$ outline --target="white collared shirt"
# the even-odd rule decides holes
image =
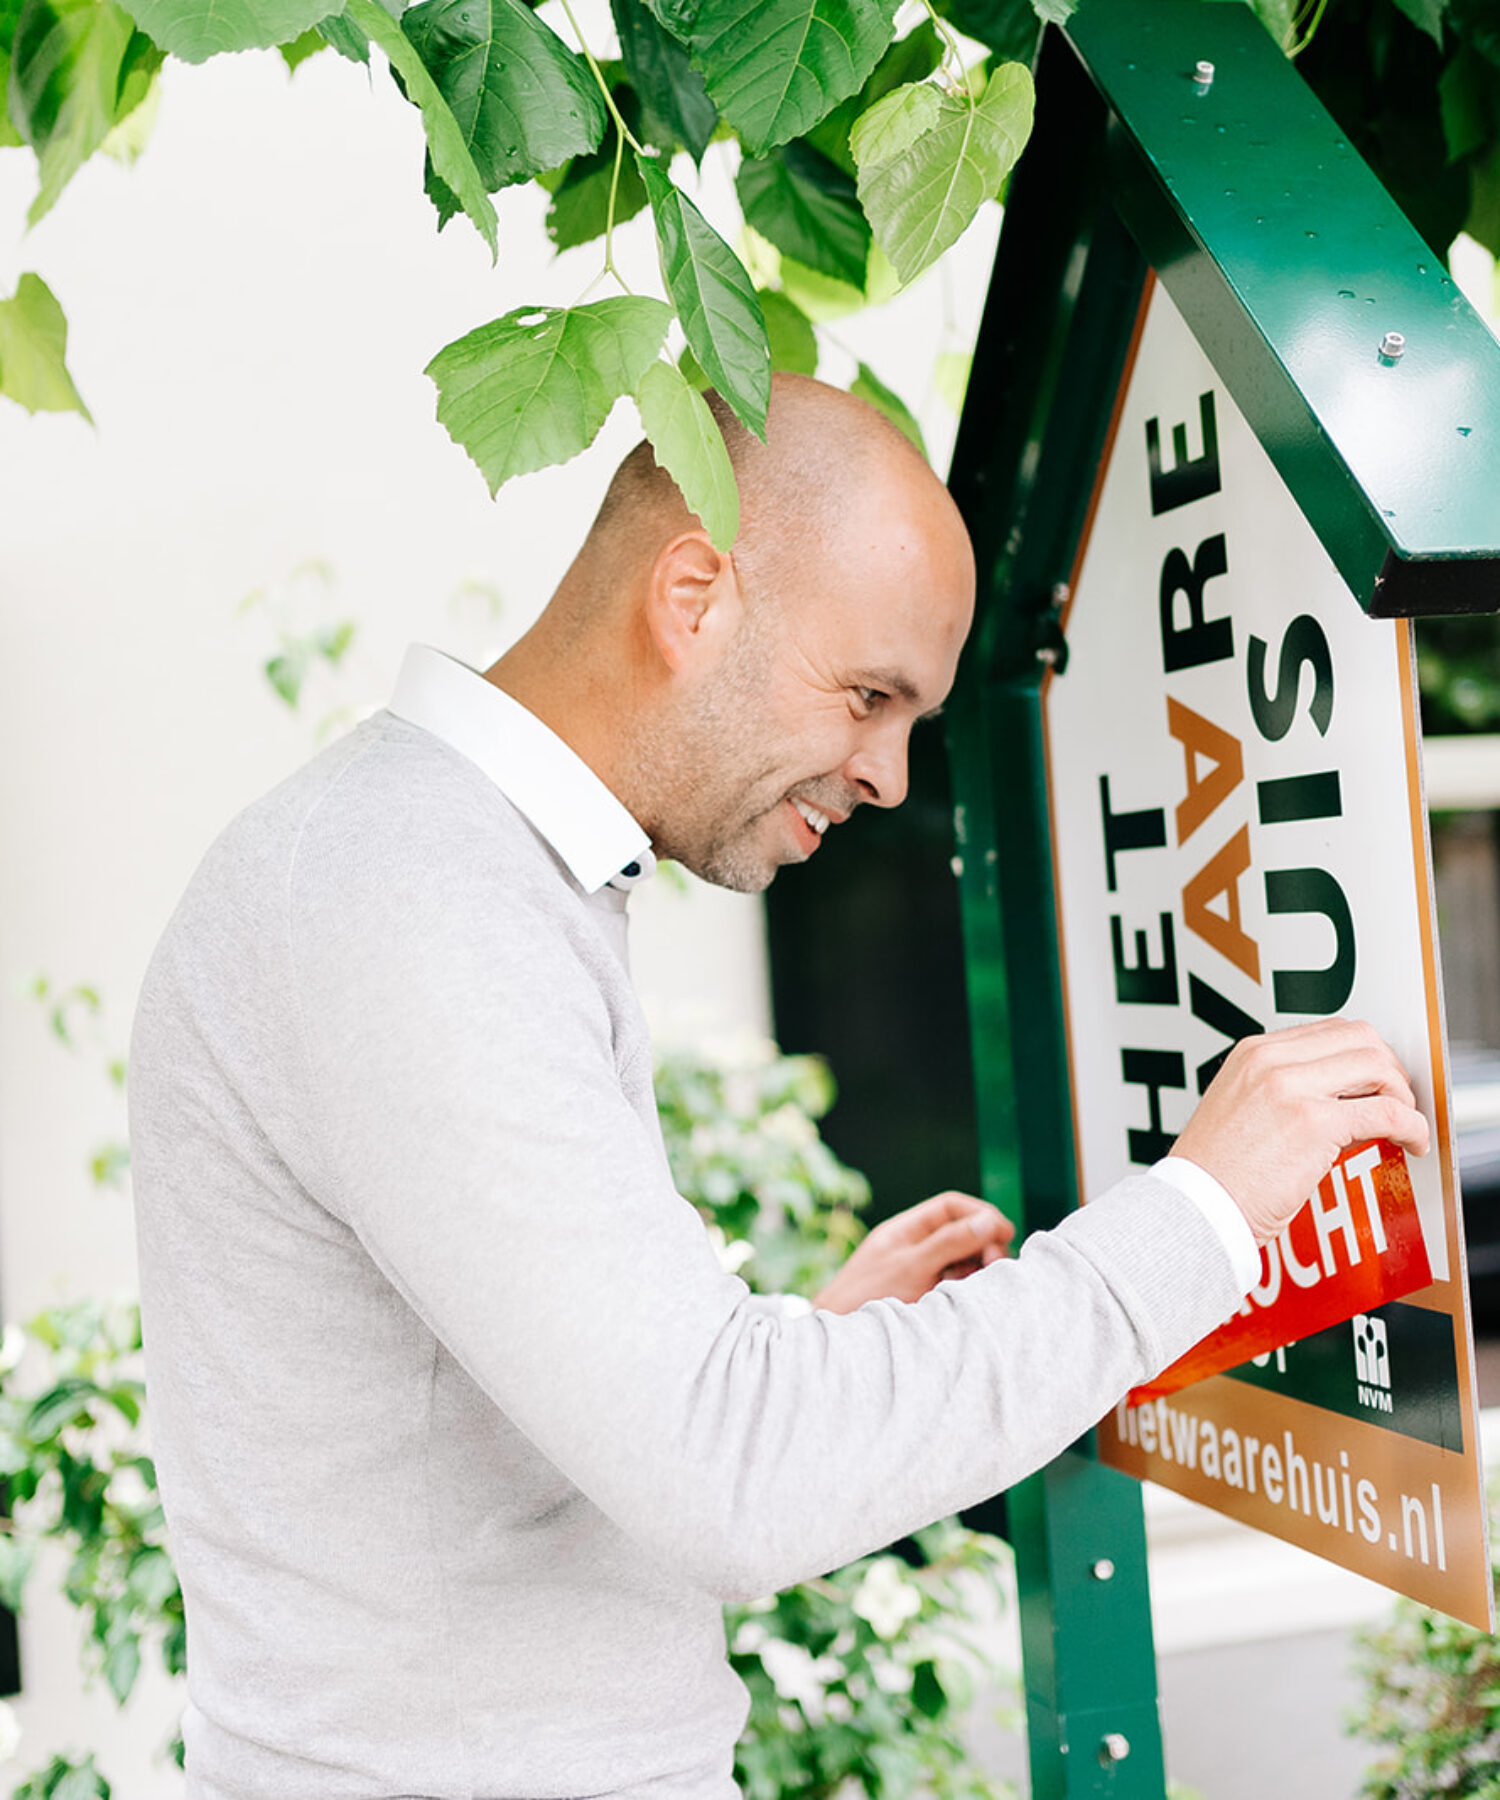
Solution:
[[[388,711],[436,735],[479,767],[546,841],[589,896],[607,886],[626,890],[649,878],[656,868],[648,834],[586,763],[540,719],[485,676],[430,646],[414,645],[408,648]]]

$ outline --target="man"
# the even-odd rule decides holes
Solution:
[[[906,441],[861,404],[809,381],[779,380],[765,447],[720,415],[742,488],[743,530],[731,555],[716,551],[643,447],[625,461],[582,550],[536,627],[483,678],[429,651],[412,653],[391,705],[239,818],[209,853],[157,951],[137,1016],[131,1086],[152,1419],[189,1629],[188,1779],[195,1800],[603,1796],[727,1800],[745,1697],[725,1663],[719,1606],[831,1568],[1016,1480],[1236,1309],[1256,1273],[1255,1243],[1281,1227],[1345,1143],[1382,1134],[1421,1151],[1427,1130],[1396,1061],[1368,1028],[1328,1022],[1237,1050],[1165,1165],[1128,1180],[1006,1261],[1001,1218],[974,1200],[947,1196],[874,1233],[813,1310],[753,1298],[718,1266],[695,1212],[672,1191],[654,1114],[649,1041],[624,968],[625,892],[664,854],[715,882],[755,891],[863,804],[901,801],[908,731],[946,695],[973,608],[973,562],[952,502]]]

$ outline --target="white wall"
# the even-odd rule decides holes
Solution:
[[[11,1319],[62,1298],[127,1291],[134,1283],[128,1201],[92,1190],[83,1166],[94,1144],[119,1132],[118,1106],[92,1062],[60,1052],[22,989],[34,974],[98,984],[106,999],[105,1040],[123,1047],[136,988],[155,937],[206,844],[228,816],[310,754],[317,719],[336,704],[378,704],[410,639],[427,639],[482,664],[530,621],[572,553],[615,461],[638,433],[623,406],[591,455],[489,497],[478,474],[433,421],[434,392],[420,370],[444,342],[517,304],[575,300],[596,267],[589,249],[549,263],[535,192],[502,197],[499,271],[464,220],[437,237],[422,189],[419,121],[387,81],[324,53],[291,78],[271,53],[166,70],[158,133],[133,171],[95,159],[37,231],[21,235],[35,180],[28,152],[0,155],[0,296],[30,269],[51,284],[70,316],[70,364],[98,429],[70,416],[31,417],[0,401],[0,1109],[0,1302]],[[636,903],[635,966],[654,1015],[673,1031],[767,1028],[762,936],[757,902],[701,889],[689,899],[658,885]],[[41,1579],[24,1627],[23,1767],[64,1746],[96,1747],[119,1796],[147,1800],[178,1791],[176,1776],[152,1763],[176,1701],[153,1686],[122,1728],[106,1694],[76,1700],[77,1615],[44,1599]],[[957,264],[871,318],[840,322],[835,333],[919,408],[944,461],[954,422],[930,386],[934,354],[972,337],[993,247],[993,217],[971,233]],[[266,608],[238,615],[243,597],[268,586],[297,626],[352,615],[360,624],[354,666],[309,697],[307,718],[286,713],[258,672],[276,637]],[[625,264],[649,286],[655,265],[646,222],[625,232]],[[499,590],[502,610],[493,620],[465,584]],[[709,208],[724,208],[727,173],[707,178]],[[832,350],[825,370],[847,380],[851,356]],[[295,570],[322,562],[332,582]]]

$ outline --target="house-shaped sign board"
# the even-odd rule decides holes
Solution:
[[[1246,6],[1190,0],[1086,0],[1064,32],[1049,27],[1039,53],[1037,135],[1013,185],[950,482],[977,542],[980,617],[948,712],[985,1191],[1029,1229],[1045,1227],[1122,1175],[1163,1155],[1235,1039],[1331,1014],[1368,1018],[1399,1051],[1433,1127],[1433,1153],[1409,1162],[1389,1144],[1353,1149],[1263,1259],[1260,1282],[1238,1318],[1009,1499],[1005,1526],[1017,1550],[1035,1797],[1163,1793],[1138,1487],[1146,1477],[1480,1626],[1492,1627],[1491,1586],[1415,693],[1411,614],[1500,610],[1500,346]]]

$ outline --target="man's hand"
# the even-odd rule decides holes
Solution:
[[[966,1275],[1000,1258],[1014,1235],[1014,1225],[995,1208],[974,1197],[949,1191],[929,1199],[876,1226],[852,1253],[847,1262],[813,1303],[819,1308],[841,1313],[852,1312],[869,1300],[888,1297],[914,1302],[943,1279]]]
[[[1260,1244],[1275,1236],[1298,1211],[1341,1152],[1351,1144],[1382,1137],[1417,1155],[1426,1154],[1429,1126],[1417,1108],[1407,1076],[1391,1050],[1369,1024],[1329,1019],[1243,1040],[1231,1052],[1172,1150],[1213,1175],[1236,1201]]]

